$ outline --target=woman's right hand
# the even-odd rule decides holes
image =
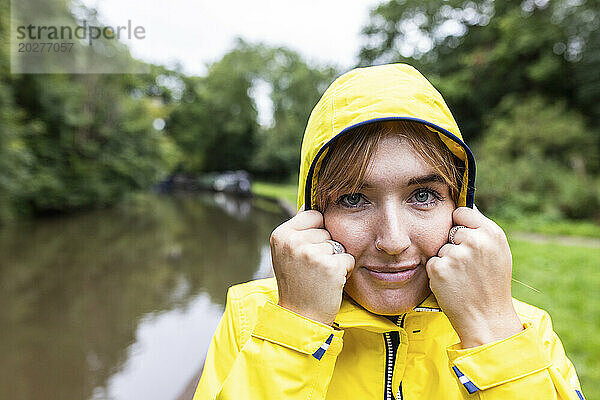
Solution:
[[[332,243],[327,242],[332,238],[324,226],[323,215],[315,210],[304,211],[303,206],[296,216],[277,227],[270,236],[270,243],[273,266],[278,288],[279,299],[278,304],[283,307],[303,316],[328,325],[332,325],[341,305],[343,289],[347,279],[354,268],[355,258],[348,253],[334,254]]]

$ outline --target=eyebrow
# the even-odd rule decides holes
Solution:
[[[414,177],[408,180],[407,185],[409,186],[416,185],[420,185],[433,182],[446,183],[444,179],[441,175],[434,173],[432,174],[426,175],[424,176]]]

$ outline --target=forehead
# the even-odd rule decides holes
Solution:
[[[397,135],[386,135],[380,139],[371,157],[365,174],[361,183],[361,187],[392,184],[396,185],[401,184],[407,185],[417,177],[436,175],[436,171],[414,147],[404,137]]]

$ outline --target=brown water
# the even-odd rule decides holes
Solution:
[[[240,201],[218,196],[159,196],[149,195],[119,207],[67,217],[47,219],[0,229],[0,399],[22,400],[173,399],[178,396],[202,364],[211,337],[223,309],[227,286],[270,274],[269,233],[285,219],[284,215],[253,206],[249,201]]]

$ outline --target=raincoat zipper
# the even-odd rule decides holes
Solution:
[[[384,333],[384,337],[386,349],[386,358],[385,381],[385,387],[384,400],[403,400],[402,384],[401,382],[395,398],[392,393],[392,380],[394,367],[395,365],[396,353],[400,343],[400,339],[399,332],[395,331],[392,331]],[[396,323],[399,327],[403,328],[406,313],[401,317],[399,316]]]

